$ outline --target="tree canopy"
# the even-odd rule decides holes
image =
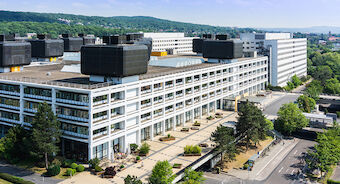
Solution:
[[[175,177],[172,170],[172,165],[167,161],[158,161],[152,170],[152,173],[149,179],[150,184],[171,184]]]
[[[274,125],[275,129],[279,131],[284,134],[291,135],[292,132],[296,131],[305,127],[308,125],[308,121],[304,115],[303,116],[302,112],[296,104],[292,103],[287,103],[289,104],[283,104],[283,106],[279,109],[278,113],[278,117],[276,120]]]
[[[225,160],[230,161],[234,159],[237,151],[236,149],[234,133],[234,129],[226,127],[222,125],[221,125],[217,127],[217,128],[211,135],[211,140],[216,143],[216,148],[214,149],[218,152],[221,152],[222,156],[222,163],[224,159]]]
[[[297,100],[298,105],[300,109],[304,112],[310,113],[315,107],[316,103],[314,99],[309,97],[305,95],[301,95]]]

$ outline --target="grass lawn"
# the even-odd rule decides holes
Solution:
[[[223,163],[223,171],[227,172],[229,170],[234,168],[238,168],[243,167],[243,164],[253,155],[257,153],[264,148],[269,144],[270,144],[273,139],[272,137],[267,137],[267,139],[262,141],[258,144],[256,149],[254,148],[249,148],[248,151],[245,151],[246,150],[245,146],[239,147],[237,148],[240,150],[241,150],[239,154],[236,155],[235,160],[231,162],[227,162]],[[243,149],[244,151],[242,151]]]
[[[0,184],[13,184],[11,182],[4,180],[0,178]]]

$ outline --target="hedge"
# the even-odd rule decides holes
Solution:
[[[340,184],[340,181],[336,181],[329,179],[327,180],[327,184]]]
[[[1,178],[7,181],[17,184],[34,184],[33,182],[25,180],[19,177],[14,176],[6,173],[0,173],[0,178]]]

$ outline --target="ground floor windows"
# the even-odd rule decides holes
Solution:
[[[106,143],[93,147],[93,158],[103,159],[104,158],[108,158],[108,143]]]
[[[208,105],[203,105],[202,108],[202,114],[203,116],[208,115]]]
[[[168,118],[170,119],[166,119],[165,122],[165,130],[167,131],[171,131],[173,128],[173,118]]]
[[[146,127],[146,128],[141,129],[141,140],[144,141],[151,138],[150,135],[151,131],[150,127]]]
[[[159,122],[159,123],[154,124],[154,136],[161,135],[163,130],[162,123],[163,122]]]
[[[188,122],[192,121],[192,111],[187,111],[185,114],[185,118],[186,122]]]
[[[200,107],[196,108],[194,110],[194,119],[199,119],[200,117],[200,110],[201,112]]]
[[[176,126],[179,126],[183,124],[184,123],[184,119],[183,114],[179,115],[176,115]]]
[[[62,155],[69,159],[75,159],[79,161],[87,161],[88,159],[88,144],[86,143],[79,142],[66,139],[64,139],[62,138],[60,143],[61,145]]]

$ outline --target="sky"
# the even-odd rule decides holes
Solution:
[[[176,21],[222,26],[265,28],[295,28],[315,26],[340,26],[340,15],[339,10],[340,4],[340,0],[0,0],[0,10],[39,12],[54,13],[64,13],[85,15],[92,16],[149,16]]]

